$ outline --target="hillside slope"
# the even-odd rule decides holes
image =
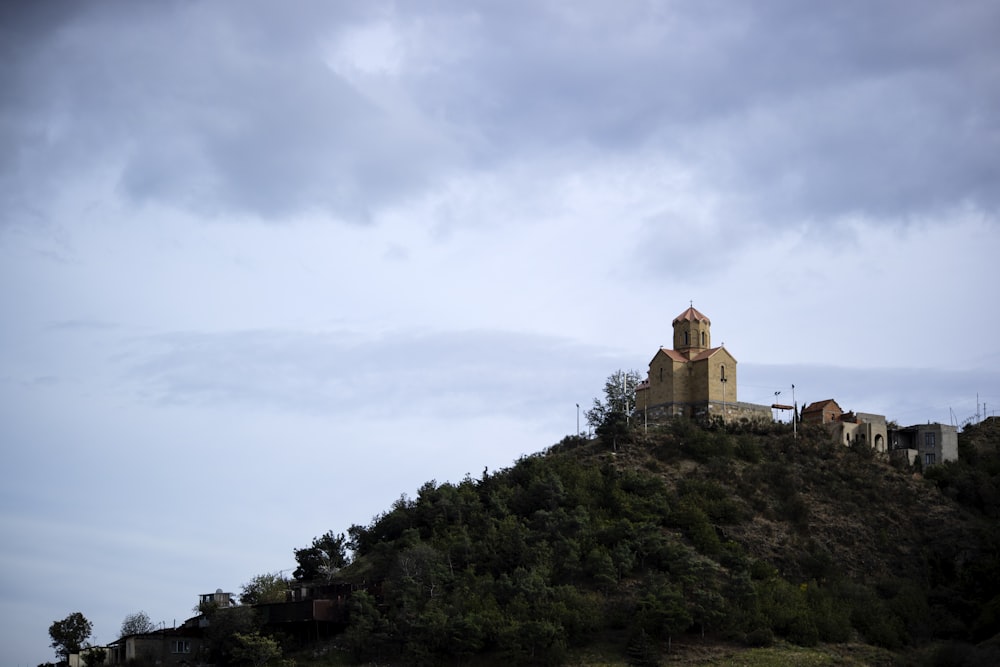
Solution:
[[[859,451],[832,445],[823,431],[807,429],[796,438],[782,425],[702,428],[683,421],[656,430],[619,437],[614,451],[601,441],[569,438],[542,454],[521,459],[510,468],[455,484],[425,483],[414,499],[402,498],[367,526],[352,526],[348,533],[354,561],[337,575],[346,582],[378,582],[381,595],[355,594],[350,623],[341,640],[357,659],[420,664],[485,664],[497,659],[523,664],[558,664],[594,645],[609,646],[630,664],[655,664],[681,640],[721,640],[762,647],[780,639],[806,646],[822,642],[863,642],[904,655],[931,641],[983,641],[1000,630],[997,577],[1000,549],[995,522],[939,490],[937,483]],[[993,655],[986,645],[966,652],[977,659]]]

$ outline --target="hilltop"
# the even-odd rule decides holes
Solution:
[[[367,526],[352,525],[345,541],[354,556],[334,579],[368,588],[350,597],[350,622],[334,644],[357,660],[382,663],[648,664],[686,660],[693,664],[753,647],[839,645],[823,655],[841,655],[839,664],[995,664],[998,654],[990,641],[1000,629],[1000,535],[983,502],[968,502],[967,496],[989,491],[993,476],[967,464],[938,465],[925,476],[878,459],[870,450],[834,445],[822,428],[800,430],[797,439],[784,424],[702,426],[680,420],[645,432],[630,430],[610,441],[570,437],[542,453],[520,459],[510,468],[452,484],[426,483],[413,499],[402,497]],[[998,434],[983,433],[985,443]]]

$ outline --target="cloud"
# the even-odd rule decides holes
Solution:
[[[557,402],[566,402],[584,386],[600,386],[603,377],[614,369],[600,350],[562,338],[504,332],[466,331],[412,333],[398,332],[375,336],[346,332],[316,333],[271,331],[245,331],[220,334],[178,333],[133,341],[131,352],[119,358],[145,400],[171,405],[232,406],[366,418],[382,418],[388,411],[397,419],[412,417],[447,418],[461,414],[464,419],[513,413],[530,420],[547,420]]]
[[[374,204],[388,202],[423,184],[428,167],[441,151],[431,129],[397,118],[394,109],[376,106],[324,64],[321,42],[351,16],[322,12],[324,19],[297,14],[293,26],[265,11],[256,14],[178,3],[136,8],[133,3],[109,3],[115,7],[92,7],[64,29],[54,25],[42,36],[45,47],[28,52],[14,73],[32,86],[8,108],[4,139],[17,157],[3,168],[7,201],[43,197],[54,184],[97,167],[109,168],[118,193],[136,203],[165,203],[211,216],[229,212],[275,219],[317,209],[350,221],[366,221]],[[30,194],[16,196],[21,187]]]
[[[39,40],[5,71],[16,95],[6,97],[0,140],[9,148],[0,181],[0,195],[24,212],[55,187],[97,167],[108,169],[119,194],[133,201],[189,208],[209,217],[233,213],[280,221],[312,210],[353,222],[373,221],[382,209],[434,191],[460,174],[485,173],[539,160],[556,166],[555,156],[659,154],[666,164],[682,165],[695,177],[687,198],[710,197],[721,203],[713,214],[729,228],[735,218],[756,225],[812,224],[857,213],[898,222],[919,211],[969,205],[995,216],[999,201],[997,155],[1000,136],[1000,79],[991,65],[1000,55],[992,30],[998,11],[993,3],[975,2],[948,9],[932,3],[844,3],[805,10],[791,2],[771,2],[751,10],[707,3],[628,6],[594,2],[581,7],[438,5],[431,9],[372,4],[360,9],[309,2],[279,16],[263,2],[246,12],[229,5],[107,3],[59,16],[28,13],[21,19]]]

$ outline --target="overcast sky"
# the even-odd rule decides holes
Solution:
[[[0,642],[5,666],[52,660],[47,628],[75,610],[93,620],[97,644],[115,640],[123,617],[139,609],[168,626],[189,616],[199,593],[238,589],[254,575],[293,568],[292,550],[325,532],[364,523],[428,480],[459,481],[548,447],[576,429],[576,419],[618,367],[644,370],[660,345],[671,346],[671,321],[693,301],[739,363],[739,399],[770,404],[777,390],[804,403],[834,397],[844,409],[881,413],[902,423],[961,421],[1000,408],[1000,306],[1000,6],[992,0],[806,3],[795,0],[750,2],[316,2],[16,2],[0,5],[0,440],[5,483],[0,488]]]

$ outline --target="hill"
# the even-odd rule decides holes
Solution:
[[[693,664],[750,647],[840,645],[816,654],[842,657],[837,661],[800,664],[865,664],[874,655],[881,664],[999,664],[1000,655],[991,641],[1000,629],[1000,536],[988,499],[996,475],[968,464],[937,465],[924,476],[877,459],[871,451],[834,446],[824,430],[806,428],[795,438],[786,425],[713,425],[710,429],[681,420],[650,431],[617,433],[613,443],[570,437],[541,454],[524,457],[509,468],[455,484],[427,482],[413,499],[402,497],[367,526],[351,526],[346,541],[354,556],[335,578],[367,588],[350,597],[350,622],[336,642],[356,660],[411,664],[612,664],[644,665],[685,659]],[[977,463],[992,465],[996,455],[983,452]]]

